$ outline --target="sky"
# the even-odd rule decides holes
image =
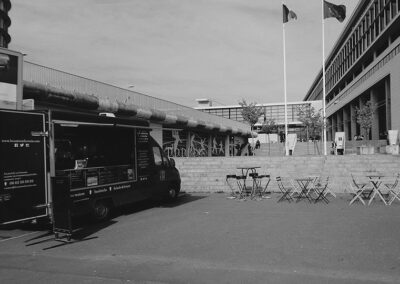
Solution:
[[[12,8],[9,13],[12,21],[9,31],[12,38],[9,48],[26,54],[25,60],[67,72],[191,107],[197,105],[196,99],[208,98],[214,101],[213,105],[236,105],[244,98],[247,102],[266,103],[284,102],[284,94],[282,2],[278,0],[69,0],[12,0]],[[321,0],[285,0],[286,6],[297,14],[297,20],[290,21],[285,25],[287,80],[287,101],[302,101],[322,66],[322,45]],[[331,0],[336,4],[344,4],[347,8],[347,19],[341,24],[334,18],[325,19],[325,54],[326,57],[344,28],[359,0]]]

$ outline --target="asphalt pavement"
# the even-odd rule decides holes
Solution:
[[[57,242],[46,225],[28,224],[0,227],[0,283],[211,283],[400,283],[400,202],[387,206],[376,199],[369,207],[361,204],[348,205],[349,196],[342,196],[328,203],[311,204],[306,200],[295,203],[277,202],[278,195],[273,195],[271,199],[240,201],[227,199],[226,194],[186,194],[175,203],[161,206],[150,202],[142,202],[117,211],[109,222],[94,225],[87,220],[78,220],[84,228],[76,233],[71,243]]]

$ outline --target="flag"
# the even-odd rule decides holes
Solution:
[[[343,22],[346,16],[346,7],[343,5],[337,5],[324,1],[324,18],[335,17],[339,22]]]
[[[297,19],[297,15],[292,11],[287,8],[286,5],[283,4],[283,23],[285,23],[289,21],[290,20],[295,19],[295,20]]]

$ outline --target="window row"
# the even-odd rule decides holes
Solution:
[[[202,111],[215,115],[234,120],[241,122],[245,122],[242,115],[242,108],[232,108],[228,109],[206,109]],[[285,116],[285,108],[283,104],[278,106],[269,106],[263,107],[266,119],[272,119],[277,122],[279,121],[283,121]],[[287,111],[288,119],[291,121],[297,121],[299,117],[298,114],[298,106],[304,106],[304,104],[297,104],[295,105],[287,105]],[[264,118],[264,114],[260,118],[260,122]],[[309,103],[307,106],[310,107]]]
[[[326,71],[326,82],[327,92],[329,92],[348,70],[371,45],[386,27],[390,25],[393,19],[397,17],[400,11],[400,0],[374,0],[370,5],[359,22],[355,27],[340,51],[337,53],[336,57],[330,64]]]

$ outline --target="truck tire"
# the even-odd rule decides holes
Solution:
[[[93,203],[92,214],[96,221],[102,221],[107,220],[110,216],[111,207],[109,202],[106,200],[97,200],[94,204]]]
[[[179,189],[176,185],[172,184],[168,187],[167,195],[166,198],[168,202],[172,202],[177,200],[178,198],[179,193]]]

